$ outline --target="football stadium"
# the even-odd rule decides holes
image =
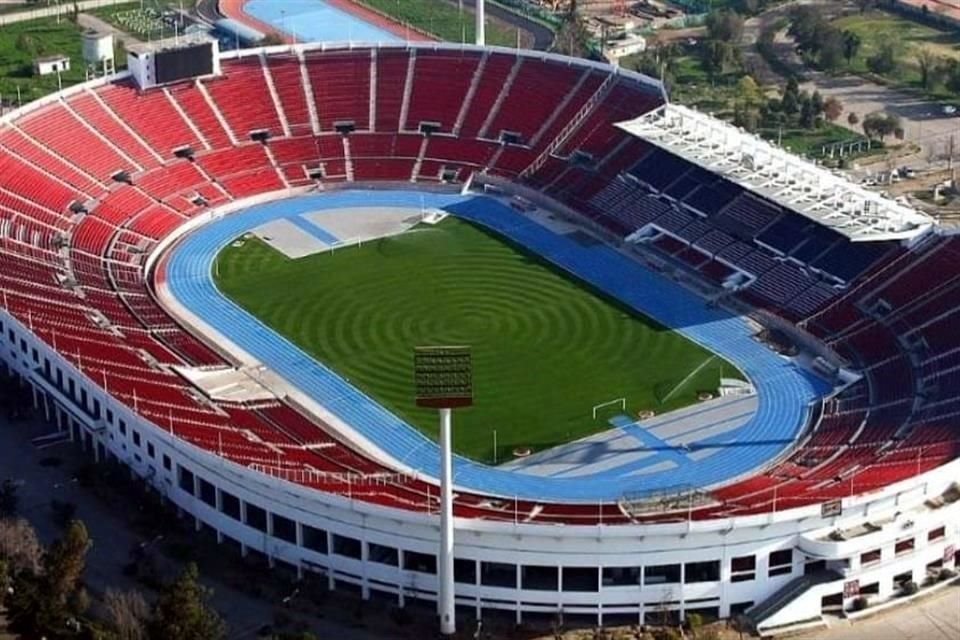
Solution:
[[[933,218],[705,114],[673,104],[659,81],[615,66],[536,51],[432,42],[289,44],[221,53],[216,42],[131,48],[128,71],[62,90],[0,119],[0,265],[2,360],[58,430],[97,460],[124,464],[228,549],[326,580],[330,587],[405,603],[436,600],[443,633],[453,632],[455,610],[515,616],[517,622],[561,615],[593,624],[677,623],[694,612],[709,619],[746,616],[759,632],[813,624],[864,596],[883,602],[957,564],[960,535],[960,305],[960,243]],[[470,401],[441,405],[421,401],[415,368],[418,348],[453,346],[470,357]]]

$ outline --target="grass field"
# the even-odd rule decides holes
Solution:
[[[72,20],[72,16],[63,16],[59,22],[54,18],[44,18],[5,25],[0,30],[0,93],[5,103],[16,104],[17,91],[19,87],[22,105],[58,90],[58,80],[56,74],[43,77],[33,77],[32,67],[33,59],[41,55],[64,54],[71,58],[71,70],[61,74],[63,88],[85,81],[85,72],[81,46],[80,27]],[[118,71],[126,66],[126,53],[117,41],[115,48],[116,64]]]
[[[355,247],[291,261],[258,240],[247,240],[242,247],[227,247],[218,258],[218,287],[238,304],[427,434],[436,437],[436,412],[415,408],[412,397],[412,349],[423,344],[465,344],[473,346],[475,406],[459,412],[456,418],[456,451],[486,463],[493,460],[493,430],[497,430],[499,462],[505,460],[515,446],[542,449],[605,429],[618,407],[592,420],[592,406],[625,396],[630,415],[644,408],[661,412],[694,402],[698,391],[717,389],[720,373],[736,375],[735,369],[685,338],[592,293],[539,260],[466,222],[449,218],[440,225]]]
[[[462,13],[453,5],[441,0],[358,0],[363,4],[392,17],[400,23],[408,23],[428,32],[445,41],[470,43],[475,41],[475,18],[473,13],[465,9]],[[487,18],[486,35],[488,44],[512,47],[516,46],[517,36],[515,31],[503,27]]]
[[[851,62],[850,70],[861,74],[868,73],[867,60],[878,52],[882,44],[891,42],[895,45],[897,52],[895,69],[884,77],[895,83],[921,89],[921,75],[916,56],[920,50],[926,48],[940,58],[960,58],[960,32],[932,27],[894,14],[881,11],[871,11],[863,14],[856,14],[837,19],[833,22],[839,29],[852,31],[860,37],[862,42],[860,49]],[[949,92],[940,88],[928,92],[938,97],[950,97]]]

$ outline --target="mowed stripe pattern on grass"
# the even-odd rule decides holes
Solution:
[[[451,218],[436,227],[420,226],[405,234],[292,261],[257,240],[247,240],[242,247],[227,247],[218,258],[219,286],[234,301],[429,436],[436,437],[436,414],[414,406],[412,383],[412,347],[425,344],[467,344],[473,347],[476,406],[457,412],[456,451],[483,462],[493,460],[492,430],[497,429],[500,461],[515,447],[524,446],[537,450],[576,439],[608,427],[605,414],[595,421],[590,414],[594,404],[625,396],[629,413],[652,408],[659,413],[694,402],[697,391],[717,388],[720,370],[733,375],[735,368],[717,358],[692,377],[663,404],[659,402],[712,354],[680,335],[603,298],[536,257],[467,222]]]

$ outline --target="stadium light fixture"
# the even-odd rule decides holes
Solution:
[[[440,420],[441,487],[440,506],[441,533],[438,560],[439,589],[438,594],[438,613],[440,620],[440,633],[446,637],[456,632],[454,581],[454,530],[452,496],[452,409],[473,405],[471,348],[464,346],[423,346],[414,349],[414,369],[416,406],[438,409]]]

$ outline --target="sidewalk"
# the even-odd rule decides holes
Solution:
[[[123,575],[123,566],[129,562],[129,550],[145,541],[130,529],[126,521],[89,491],[79,486],[72,475],[76,469],[89,462],[72,444],[67,443],[40,450],[29,443],[31,439],[52,431],[48,426],[26,421],[10,424],[5,417],[0,417],[0,478],[11,478],[22,483],[18,492],[20,515],[32,523],[44,544],[48,544],[61,534],[52,516],[51,500],[75,503],[76,517],[85,523],[93,543],[87,562],[84,580],[93,597],[100,597],[107,588],[122,589],[139,589],[150,599],[154,595],[134,579]],[[263,626],[272,624],[277,604],[250,596],[203,576],[203,582],[214,590],[213,604],[228,623],[230,640],[254,639]],[[373,640],[376,636],[366,629],[349,627],[336,620],[310,619],[310,630],[319,637],[341,640]],[[131,509],[134,505],[125,505],[117,502],[115,509]],[[224,547],[224,555],[232,553]]]

